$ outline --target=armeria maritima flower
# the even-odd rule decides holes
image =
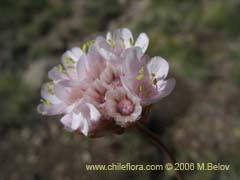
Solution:
[[[90,41],[83,45],[82,49],[75,47],[63,54],[61,64],[49,71],[49,76],[50,82],[43,84],[41,92],[42,102],[38,107],[38,111],[44,115],[57,115],[62,114],[61,122],[67,130],[81,133],[87,136],[96,137],[105,135],[108,133],[117,133],[128,127],[141,119],[143,112],[149,105],[170,94],[176,84],[174,79],[165,80],[168,73],[169,67],[167,61],[160,57],[155,57],[151,58],[145,54],[149,43],[148,37],[144,32],[139,35],[135,42],[131,32],[127,27],[113,32],[108,32],[106,38],[99,36],[94,41]]]

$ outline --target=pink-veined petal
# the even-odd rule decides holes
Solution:
[[[85,53],[78,47],[74,47],[71,49],[73,54],[74,54],[75,58],[79,60],[79,58]]]
[[[84,80],[87,76],[87,60],[88,60],[86,55],[82,55],[80,58],[79,63],[78,61],[77,66],[78,80],[80,81]]]
[[[57,97],[61,100],[65,102],[68,102],[70,97],[70,94],[68,90],[64,87],[59,84],[56,84],[53,88],[54,91]]]
[[[141,70],[142,65],[143,65],[138,57],[138,49],[134,48],[131,48],[127,50],[124,53],[123,58],[124,56],[123,66],[123,70],[124,74],[128,77],[132,77],[134,76],[136,77],[139,72],[140,68]]]

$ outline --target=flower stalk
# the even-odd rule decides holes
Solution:
[[[136,124],[137,129],[145,136],[143,137],[146,137],[161,151],[167,159],[173,166],[174,168],[175,166],[176,161],[175,159],[171,154],[171,153],[167,147],[160,141],[159,137],[143,125],[142,123],[138,122]],[[175,172],[176,174],[176,178],[179,180],[183,180],[182,173],[181,175],[180,171],[176,170]]]

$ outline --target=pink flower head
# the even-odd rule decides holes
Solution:
[[[107,34],[106,38],[98,36],[94,42],[84,44],[83,49],[78,48],[74,48],[70,51],[67,51],[62,57],[62,65],[53,68],[49,73],[50,82],[43,85],[41,90],[42,102],[38,107],[38,111],[45,115],[52,115],[63,114],[61,122],[67,130],[81,133],[87,136],[96,137],[103,136],[110,133],[117,133],[121,132],[126,128],[140,120],[147,106],[170,94],[175,85],[175,79],[165,80],[169,67],[168,62],[159,57],[150,58],[145,54],[149,41],[146,33],[141,33],[135,43],[130,29],[123,28]]]

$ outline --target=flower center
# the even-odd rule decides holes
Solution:
[[[122,85],[121,84],[120,78],[117,78],[113,79],[113,80],[111,84],[113,87],[117,87]]]
[[[134,106],[132,102],[131,101],[127,99],[124,99],[120,101],[117,105],[117,111],[121,114],[127,116],[125,115],[130,115],[134,110]]]

